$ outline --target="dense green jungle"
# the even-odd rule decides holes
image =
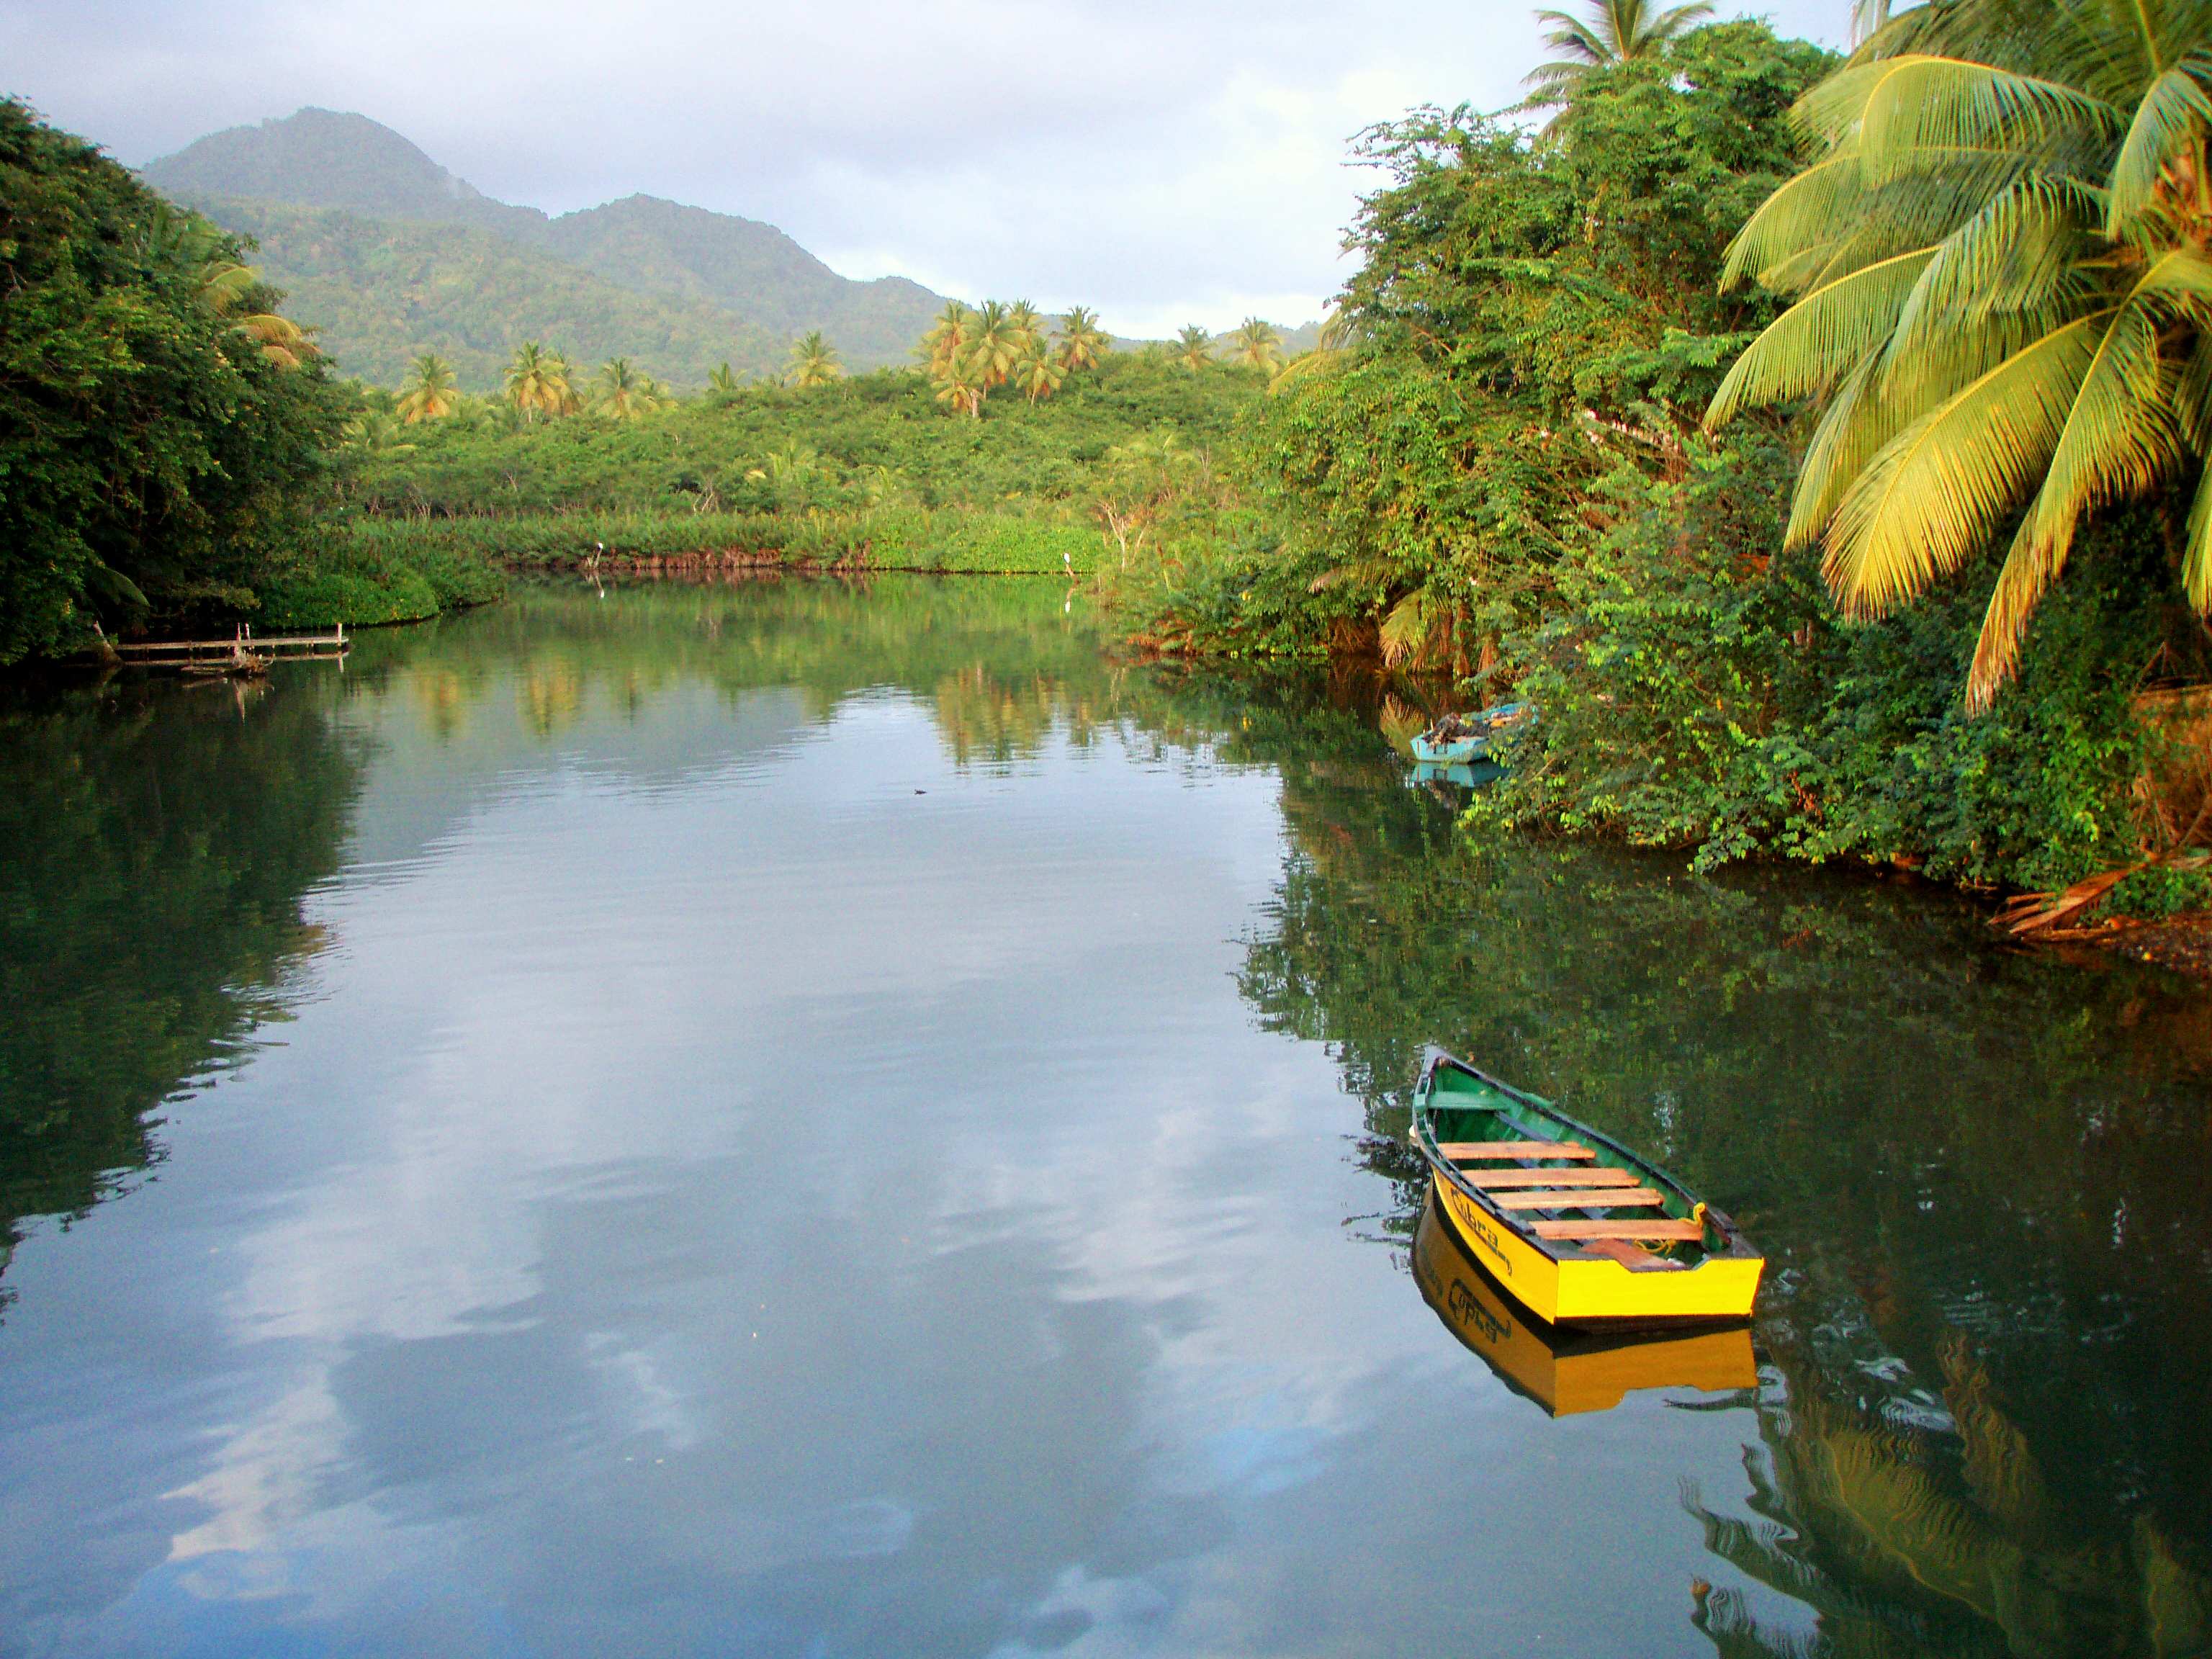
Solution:
[[[495,598],[514,566],[777,562],[969,572],[1060,571],[1096,584],[1131,652],[1200,659],[1366,659],[1433,681],[1462,708],[1516,696],[1541,708],[1504,778],[1467,806],[1472,830],[1557,829],[1689,852],[1702,870],[1753,854],[1905,868],[1980,890],[2081,890],[2043,920],[2202,908],[2206,785],[2191,690],[2212,674],[2203,609],[2212,601],[2212,337],[2204,0],[2160,0],[2131,26],[2100,1],[1938,0],[1874,10],[1849,58],[1744,21],[1632,4],[1568,20],[1520,110],[1419,109],[1362,134],[1354,157],[1380,176],[1346,237],[1356,265],[1315,349],[1288,359],[1267,325],[1117,352],[1088,313],[949,303],[907,369],[847,374],[832,339],[809,333],[774,380],[720,368],[703,390],[678,394],[623,358],[589,369],[550,339],[517,344],[499,397],[472,394],[434,354],[392,392],[341,382],[220,233],[149,231],[164,208],[121,168],[7,107],[8,238],[38,300],[10,314],[0,374],[11,467],[0,661],[78,648],[99,629],[245,616],[282,625],[398,621]],[[89,373],[99,396],[61,398],[67,376],[148,328],[146,369]]]
[[[377,761],[365,732],[413,731],[450,777],[511,770],[515,738],[552,755],[602,714],[647,710],[708,685],[733,708],[750,691],[795,687],[817,721],[854,698],[911,697],[959,769],[1012,774],[1056,745],[1121,744],[1167,767],[1278,776],[1285,845],[1273,898],[1243,944],[1237,988],[1261,1027],[1328,1043],[1364,1121],[1348,1152],[1373,1177],[1371,1202],[1345,1225],[1382,1249],[1407,1248],[1425,1186],[1403,1139],[1421,1042],[1479,1053],[1730,1201],[1771,1256],[1747,1521],[1686,1489],[1680,1504],[1715,1558],[1779,1598],[1770,1606],[1727,1589],[1700,1596],[1693,1617],[1721,1653],[2189,1653],[2212,1634],[2199,1496],[2212,1471],[2205,1376],[2207,1149],[2192,1092],[2212,1050],[2201,996],[2170,976],[1994,947],[1974,908],[1917,884],[1752,868],[1700,876],[1650,853],[1563,842],[1470,845],[1449,803],[1414,787],[1387,736],[1403,686],[1370,668],[1113,662],[1059,582],[769,579],[624,585],[605,604],[571,582],[524,579],[503,606],[364,638],[345,676],[288,665],[268,685],[192,687],[120,681],[0,708],[0,800],[15,856],[0,864],[0,953],[14,1009],[0,1062],[1,1221],[11,1248],[26,1215],[72,1215],[159,1172],[162,1103],[282,1031],[295,984],[331,941],[304,923],[309,894],[337,873],[364,775]]]

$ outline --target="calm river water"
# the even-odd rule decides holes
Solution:
[[[1537,842],[1471,852],[1381,735],[1408,716],[1367,689],[1116,666],[1057,584],[894,581],[529,590],[496,610],[365,639],[344,672],[302,665],[255,689],[125,684],[0,704],[0,1644],[6,1655],[2183,1655],[2212,1645],[2212,998],[2157,971],[2004,951],[1969,909],[1923,888],[1766,871],[1692,879],[1676,860]],[[1747,1224],[1774,1263],[1748,1353],[1714,1365],[1532,1349],[1479,1302],[1448,1242],[1417,1234],[1423,1193],[1399,1137],[1424,1043],[1449,1045],[1656,1153]]]

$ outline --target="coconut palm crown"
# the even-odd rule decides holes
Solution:
[[[1175,362],[1194,372],[1213,362],[1212,337],[1201,325],[1191,324],[1182,328],[1170,350]]]
[[[534,420],[538,415],[556,416],[571,411],[576,401],[566,361],[538,341],[526,341],[517,347],[503,380],[507,396],[526,420]]]
[[[842,376],[844,372],[837,354],[820,330],[811,331],[793,343],[788,379],[795,387],[808,388],[823,386]]]
[[[1799,477],[1787,537],[1792,545],[1823,544],[1826,579],[1849,615],[1881,615],[1963,564],[2015,523],[1966,684],[1968,707],[1979,710],[2015,672],[2024,629],[2038,601],[2063,571],[2080,527],[2100,508],[2200,478],[2212,445],[2212,0],[1948,0],[1901,13],[1876,30],[1852,62],[1806,95],[1796,110],[1814,159],[1757,210],[1729,248],[1725,280],[1751,276],[1798,300],[1733,365],[1708,410],[1709,427],[1749,406],[1810,400],[1821,410]],[[2212,484],[2198,483],[2183,541],[2181,578],[2191,605],[2212,614]]]
[[[1228,338],[1231,360],[1242,366],[1263,368],[1273,368],[1282,361],[1280,334],[1270,325],[1255,317],[1248,317]]]
[[[395,405],[395,411],[404,422],[411,424],[427,420],[443,419],[453,414],[460,404],[457,380],[450,365],[435,353],[425,353],[414,359],[411,376]]]
[[[1071,372],[1096,367],[1110,345],[1110,339],[1098,326],[1097,313],[1080,306],[1071,308],[1060,320],[1058,350],[1061,364]]]
[[[1563,105],[1593,70],[1631,59],[1655,55],[1691,27],[1713,15],[1714,6],[1701,0],[1663,9],[1650,0],[1589,0],[1585,9],[1587,21],[1556,9],[1539,9],[1534,15],[1549,27],[1544,40],[1555,56],[1524,78],[1532,106]]]

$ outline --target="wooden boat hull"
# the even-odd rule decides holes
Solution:
[[[1413,1250],[1413,1273],[1425,1299],[1447,1328],[1514,1389],[1556,1417],[1612,1409],[1631,1392],[1662,1388],[1728,1392],[1757,1387],[1758,1375],[1748,1328],[1741,1324],[1660,1334],[1579,1334],[1546,1325],[1522,1309],[1462,1243],[1437,1200],[1426,1204]]]
[[[1561,1327],[1627,1328],[1747,1320],[1765,1264],[1725,1216],[1705,1205],[1674,1179],[1604,1134],[1437,1050],[1424,1064],[1415,1097],[1414,1139],[1431,1166],[1433,1189],[1443,1215],[1468,1252],[1521,1305],[1546,1323]],[[1444,1152],[1435,1129],[1439,1118],[1454,1112],[1462,1121],[1510,1122],[1518,1133],[1586,1147],[1587,1165],[1658,1196],[1674,1228],[1697,1237],[1662,1255],[1632,1250],[1647,1259],[1634,1265],[1607,1252],[1620,1246],[1539,1236],[1541,1218],[1532,1212],[1505,1207],[1499,1193],[1476,1184],[1482,1172],[1462,1170]],[[1526,1175],[1491,1176],[1536,1185]],[[1591,1188],[1595,1201],[1606,1189]]]

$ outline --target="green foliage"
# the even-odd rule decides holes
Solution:
[[[1800,480],[1790,540],[1824,542],[1827,579],[1856,615],[1881,614],[1972,562],[2002,532],[2013,544],[1990,597],[1968,682],[1969,702],[1984,708],[2014,672],[2027,618],[2064,570],[2080,529],[2114,501],[2174,500],[2177,484],[2197,489],[2182,567],[2191,603],[2212,615],[2212,483],[2197,484],[2212,454],[2212,0],[2057,0],[2033,8],[1965,0],[1910,11],[1801,102],[1797,117],[1817,146],[1802,173],[1772,194],[1734,239],[1728,270],[1801,298],[1742,354],[1711,407],[1715,424],[1741,408],[1809,399],[1825,410]]]
[[[2170,546],[2180,535],[2178,505],[2096,532],[2023,648],[2021,694],[1978,720],[1959,698],[1998,577],[1985,543],[1911,613],[1860,626],[1841,617],[1790,517],[1790,483],[1837,462],[1824,426],[1806,464],[1780,419],[1704,437],[1699,420],[1733,359],[1776,317],[1779,301],[1723,286],[1737,231],[1781,260],[1802,242],[1755,227],[1788,209],[1803,118],[1838,143],[1856,143],[1826,54],[1748,21],[1664,32],[1634,52],[1592,51],[1575,74],[1553,78],[1561,107],[1544,132],[1427,109],[1369,132],[1360,153],[1388,174],[1352,231],[1359,268],[1346,285],[1324,351],[1284,374],[1243,431],[1240,481],[1272,533],[1241,532],[1231,520],[1202,554],[1163,536],[1153,564],[1108,576],[1133,635],[1177,650],[1374,650],[1391,664],[1450,670],[1465,704],[1516,691],[1543,709],[1510,778],[1477,799],[1470,827],[1545,823],[1694,851],[1703,868],[1753,852],[1902,864],[1960,882],[2051,886],[2133,860],[2153,826],[2130,793],[2148,754],[2130,696],[2154,657],[2185,672],[2204,657],[2180,616]],[[1988,110],[1931,81],[1920,143],[2026,143],[2036,100],[1993,91]],[[1823,390],[1887,336],[1800,321],[1808,362],[1752,380],[1771,398]],[[1829,254],[1863,265],[1911,228],[1881,224],[1855,197]],[[1952,295],[2000,335],[2011,326],[1982,302],[2033,275],[1993,269]],[[2212,395],[2152,353],[2146,392],[2212,408]],[[1954,21],[2012,15],[1995,0],[1923,10]],[[1892,319],[1919,276],[1912,270],[1885,290]],[[2167,154],[2192,131],[2179,114],[2159,129]],[[2184,307],[2172,313],[2176,351],[2193,338]],[[2126,902],[2167,902],[2139,880]],[[1981,138],[1952,131],[1987,117]]]
[[[0,311],[0,664],[82,645],[103,602],[112,622],[138,614],[134,594],[162,607],[251,603],[253,580],[270,551],[296,535],[302,495],[319,482],[348,408],[318,360],[278,341],[276,294],[240,273],[240,250],[225,237],[179,232],[178,216],[125,170],[80,141],[41,125],[19,103],[0,100],[0,275],[8,294]]]
[[[1018,521],[1058,527],[1036,549],[1057,569],[1063,548],[1083,563],[1097,553],[1093,516],[1109,453],[1163,429],[1193,455],[1212,455],[1231,442],[1238,411],[1260,400],[1263,378],[1241,370],[1188,376],[1163,363],[1121,355],[1066,379],[1059,395],[1033,402],[1018,398],[991,401],[981,419],[947,420],[937,409],[928,380],[913,372],[878,371],[800,390],[769,383],[730,387],[619,422],[588,417],[524,423],[489,412],[406,428],[406,445],[355,445],[340,489],[349,517],[392,520],[426,517],[436,524],[543,520],[543,529],[466,531],[511,549],[536,536],[576,554],[580,515],[640,515],[662,552],[757,544],[755,538],[770,548],[795,537],[818,550],[825,534],[864,542],[916,536],[932,552],[966,539],[922,526],[945,508],[989,518],[995,546]],[[1042,568],[1026,553],[1013,568]],[[1074,552],[1079,532],[1091,546]]]
[[[484,590],[500,566],[565,568],[602,556],[617,561],[737,557],[749,563],[864,564],[877,569],[979,574],[1090,573],[1099,557],[1099,536],[1089,524],[1006,507],[901,504],[840,511],[750,512],[631,511],[441,518],[352,519],[337,544],[339,560],[358,557],[371,579],[405,584],[409,572],[419,575],[446,609],[498,596]],[[345,617],[347,621],[398,620],[398,616]]]
[[[1306,623],[1338,645],[1362,641],[1398,660],[1473,672],[1494,665],[1497,641],[1543,601],[1549,566],[1589,529],[1587,491],[1617,465],[1679,455],[1686,401],[1701,404],[1759,303],[1718,295],[1719,250],[1735,222],[1790,170],[1795,149],[1787,111],[1828,62],[1815,47],[1777,40],[1762,24],[1733,23],[1692,31],[1656,51],[1588,70],[1560,118],[1542,136],[1462,111],[1423,110],[1364,134],[1358,153],[1389,180],[1364,203],[1350,242],[1361,261],[1338,307],[1329,349],[1285,373],[1247,432],[1243,474],[1276,524],[1291,572],[1259,579],[1232,562],[1216,573],[1239,584],[1233,594],[1126,582],[1120,595],[1140,635],[1235,645]],[[1302,584],[1324,603],[1289,606],[1287,588]],[[1248,624],[1235,614],[1249,604],[1267,607]]]
[[[319,538],[315,556],[264,580],[258,621],[268,627],[326,629],[338,623],[362,626],[422,620],[444,611],[494,601],[506,592],[506,578],[482,550],[431,538],[357,533],[348,535],[327,530]]]
[[[1618,834],[1636,843],[1695,848],[1701,868],[1762,848],[1803,859],[1899,862],[1954,881],[2056,886],[2130,857],[2136,813],[2129,787],[2143,768],[2146,744],[2129,698],[2168,620],[2163,609],[2124,601],[2144,560],[2159,557],[2155,537],[2104,535],[2077,594],[2053,605],[2031,646],[2026,694],[1977,719],[1960,705],[1957,689],[1995,574],[1993,565],[1926,607],[1869,625],[1840,619],[1808,554],[1775,556],[1790,457],[1770,438],[1716,450],[1698,445],[1682,481],[1653,483],[1625,468],[1604,482],[1618,517],[1602,538],[1562,560],[1541,620],[1505,642],[1522,694],[1540,704],[1544,724],[1511,774],[1470,809],[1476,827],[1544,821]]]

